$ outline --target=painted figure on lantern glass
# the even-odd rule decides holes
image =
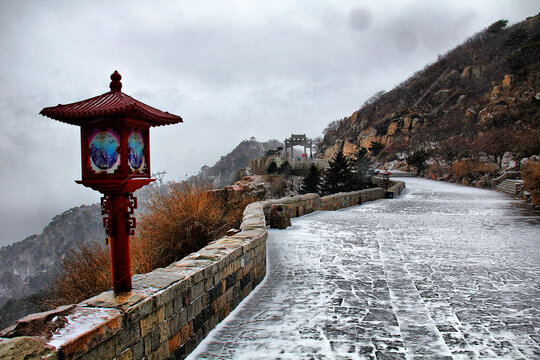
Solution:
[[[143,137],[140,131],[132,131],[128,139],[128,143],[129,151],[128,157],[129,165],[134,172],[143,168],[144,162],[144,154],[143,152],[144,148],[144,144]]]
[[[110,128],[106,131],[97,131],[89,137],[91,168],[97,173],[106,171],[108,173],[113,173],[120,163],[120,157],[118,153],[118,148],[120,143],[119,138]]]

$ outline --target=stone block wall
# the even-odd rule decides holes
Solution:
[[[115,359],[119,360],[142,359],[183,359],[203,340],[205,336],[235,308],[266,276],[266,240],[268,235],[265,218],[272,204],[282,204],[287,207],[292,218],[319,210],[333,210],[385,197],[384,190],[377,188],[322,197],[311,194],[253,203],[246,207],[240,232],[214,241],[204,248],[171,265],[143,274],[133,276],[133,291],[117,297],[109,291],[71,307],[64,307],[46,314],[34,314],[20,320],[17,327],[37,321],[52,331],[52,337],[37,333],[26,332],[23,336],[7,337],[9,332],[5,332],[0,339],[0,358],[19,359]],[[400,193],[405,184],[395,182],[392,190]]]
[[[335,210],[361,204],[365,202],[381,199],[387,197],[383,188],[372,188],[351,192],[334,194],[322,197],[316,194],[312,194],[300,195],[273,200],[261,201],[266,219],[269,216],[271,205],[276,204],[282,204],[288,210],[290,217],[298,217],[319,210]],[[396,197],[400,194],[406,186],[403,182],[391,180],[388,192],[392,192]]]
[[[0,338],[0,358],[21,359],[39,359],[45,356],[49,359],[153,359],[182,358],[191,352],[203,338],[239,304],[266,275],[266,247],[267,231],[261,204],[255,203],[246,207],[240,232],[213,242],[199,251],[164,268],[157,269],[149,273],[133,276],[133,291],[125,296],[116,296],[109,291],[76,305],[69,313],[56,316],[66,323],[54,331],[52,338],[47,339],[42,336],[5,338]],[[25,348],[31,343],[33,348],[20,352],[21,347]]]
[[[389,180],[389,184],[388,191],[386,192],[390,193],[388,197],[391,198],[398,197],[396,196],[400,195],[405,188],[405,183],[401,181],[391,180]],[[385,184],[384,180],[382,178],[374,177],[373,176],[372,180],[374,183],[382,188],[384,188]]]

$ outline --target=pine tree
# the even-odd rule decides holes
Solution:
[[[371,151],[372,156],[376,156],[384,149],[384,145],[382,143],[376,142],[372,142],[369,148],[370,153]]]
[[[300,194],[315,193],[320,193],[320,172],[315,164],[311,164],[308,175],[304,178],[301,186],[300,191],[299,189]]]
[[[426,162],[429,158],[431,156],[431,152],[432,151],[421,149],[417,151],[408,156],[406,159],[407,164],[416,167],[417,170],[416,174],[419,175],[427,168],[427,164]]]
[[[272,175],[278,171],[278,169],[277,165],[275,161],[272,161],[267,168],[267,173]]]
[[[364,147],[359,147],[351,160],[351,165],[353,172],[353,179],[352,190],[358,190],[367,188],[371,186],[370,173],[372,162],[368,155],[368,150]]]
[[[331,161],[329,161],[329,167],[325,171],[321,188],[321,192],[326,195],[341,192],[352,191],[351,184],[353,176],[348,159],[344,155],[341,148]]]

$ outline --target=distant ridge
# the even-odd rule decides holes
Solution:
[[[269,140],[265,142],[259,142],[253,137],[248,140],[244,140],[227,155],[223,156],[211,167],[206,165],[202,167],[200,173],[187,179],[189,181],[208,181],[212,183],[215,188],[221,188],[235,182],[239,170],[243,169],[248,165],[250,161],[261,157],[269,150],[276,150],[277,147],[284,147],[284,143],[277,140]]]
[[[18,303],[16,299],[28,297],[45,288],[58,274],[60,261],[70,249],[81,243],[93,240],[99,240],[104,238],[104,233],[99,205],[95,204],[88,206],[84,205],[70,209],[59,215],[55,216],[39,235],[32,235],[19,242],[0,248],[0,329],[7,326],[9,322],[27,314],[38,310],[37,305],[28,303],[28,298]],[[5,304],[11,299],[10,304]]]

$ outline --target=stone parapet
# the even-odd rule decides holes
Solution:
[[[48,321],[52,323],[45,326],[50,331],[37,331],[19,336],[16,328],[6,329],[0,336],[0,358],[21,359],[139,359],[183,359],[203,340],[205,336],[235,308],[266,276],[266,241],[268,235],[265,218],[273,204],[283,204],[288,210],[291,217],[298,217],[319,210],[332,210],[355,205],[385,197],[385,192],[381,187],[346,193],[342,193],[321,197],[315,194],[310,194],[252,203],[245,208],[240,232],[214,241],[202,249],[164,268],[160,268],[148,273],[133,276],[133,291],[117,296],[110,290],[59,313],[50,319],[51,313],[29,315],[25,325],[31,320]],[[393,182],[392,189],[398,194],[404,189],[404,182]]]
[[[389,180],[389,186],[387,192],[390,194],[386,197],[393,198],[400,195],[405,188],[405,183],[401,181],[391,180]],[[384,188],[385,184],[385,181],[381,178],[377,177],[373,177],[372,180],[374,183],[382,188]]]

